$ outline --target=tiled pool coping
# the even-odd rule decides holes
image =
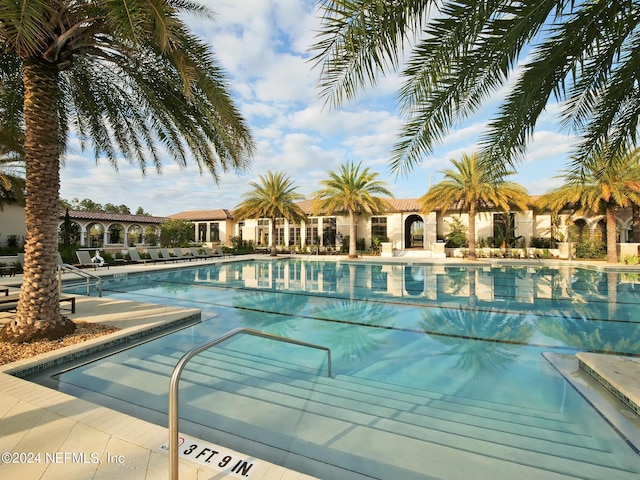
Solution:
[[[575,355],[579,361],[579,367],[588,373],[612,394],[638,415],[640,415],[640,358],[630,357],[625,357],[614,355],[604,355],[580,352]]]
[[[86,357],[117,346],[123,346],[129,343],[160,332],[182,326],[187,326],[201,320],[201,315],[199,313],[189,315],[183,318],[146,327],[133,328],[107,335],[95,340],[91,346],[86,343],[74,345],[70,352],[59,352],[48,360],[17,362],[11,364],[3,371],[16,377],[23,378]]]
[[[588,362],[601,372],[604,379],[609,374],[596,364],[626,365],[626,361],[631,357],[622,357],[611,355],[587,353],[579,353],[575,355],[546,352],[542,354],[569,383],[600,415],[609,425],[621,435],[636,453],[640,454],[640,416],[625,403],[603,385],[593,376],[579,365],[580,361],[578,357],[586,358]],[[632,375],[640,372],[632,371]]]

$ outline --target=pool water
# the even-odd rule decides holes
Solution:
[[[527,478],[639,478],[640,455],[586,402],[542,356],[543,352],[570,353],[585,351],[640,355],[639,278],[629,274],[570,268],[408,265],[279,259],[228,263],[104,279],[103,294],[118,298],[201,308],[204,321],[197,325],[55,376],[58,389],[166,426],[169,376],[178,359],[191,348],[241,326],[329,347],[332,351],[333,378],[327,377],[327,358],[324,352],[255,337],[239,336],[196,357],[183,372],[180,393],[180,431],[324,479]]]

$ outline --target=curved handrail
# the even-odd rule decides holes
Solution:
[[[322,350],[326,350],[328,357],[328,376],[332,378],[331,350],[327,347],[264,332],[248,328],[237,328],[215,339],[193,348],[184,355],[183,355],[174,368],[170,381],[169,390],[169,453],[170,459],[169,480],[178,480],[178,387],[181,375],[186,365],[192,358],[206,350],[221,343],[238,334],[246,334]]]
[[[67,263],[63,263],[58,265],[59,278],[59,288],[61,289],[62,284],[60,274],[62,271],[66,271],[72,273],[81,277],[87,280],[87,295],[90,295],[90,281],[93,280],[95,281],[98,288],[98,292],[100,297],[102,297],[102,284],[101,277],[92,274]]]

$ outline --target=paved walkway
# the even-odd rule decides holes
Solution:
[[[119,326],[121,331],[87,342],[0,367],[0,478],[10,480],[36,479],[49,480],[114,479],[114,478],[151,480],[168,478],[168,455],[160,448],[168,439],[167,428],[155,425],[19,378],[10,374],[68,355],[98,343],[117,340],[128,335],[137,335],[150,328],[160,328],[165,325],[194,320],[199,314],[199,310],[116,300],[107,298],[79,297],[75,314],[69,316],[73,319]],[[259,460],[247,478],[254,480],[309,480],[311,477]],[[640,363],[619,357],[619,364],[632,371],[620,379],[620,370],[607,359],[605,370],[616,372],[615,382],[621,383],[636,396],[640,383]],[[181,459],[180,468],[180,479],[231,479],[240,477],[231,473],[215,471]],[[96,275],[110,275],[179,267],[179,265],[170,265],[125,266],[95,270]],[[16,291],[21,281],[19,276],[0,278],[0,287],[8,286]],[[453,259],[427,261],[433,263],[463,262]],[[249,460],[240,453],[219,447],[239,457]],[[408,260],[389,258],[383,260],[392,263]],[[597,268],[609,267],[601,262],[597,262]],[[590,364],[598,366],[591,353]],[[217,258],[216,262],[234,260]],[[198,264],[212,263],[198,260]]]

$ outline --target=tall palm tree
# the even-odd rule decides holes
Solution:
[[[400,91],[400,105],[407,118],[393,153],[392,164],[396,171],[409,172],[451,127],[480,108],[501,88],[511,84],[509,92],[489,126],[483,154],[498,169],[506,163],[512,167],[524,150],[538,119],[553,95],[561,102],[564,124],[585,137],[576,157],[579,162],[601,148],[609,138],[615,150],[635,141],[640,109],[636,72],[640,71],[640,44],[637,39],[640,18],[636,2],[589,0],[578,2],[559,0],[478,2],[474,0],[369,0],[320,0],[322,23],[318,40],[313,48],[316,62],[321,68],[320,88],[328,102],[338,105],[353,98],[364,87],[375,84],[380,76],[396,70],[409,50],[402,76],[406,79]]]
[[[270,171],[265,175],[260,175],[261,183],[253,182],[249,184],[253,189],[243,195],[244,199],[236,208],[234,215],[239,221],[249,218],[268,218],[273,229],[275,227],[277,218],[284,218],[293,224],[304,220],[306,216],[299,205],[294,203],[305,198],[297,192],[292,179],[281,172],[274,173]],[[271,242],[271,256],[277,256],[276,243],[272,237]]]
[[[475,219],[478,209],[484,207],[497,207],[506,212],[510,211],[512,206],[522,211],[528,208],[529,197],[524,187],[516,183],[505,181],[503,177],[516,173],[511,171],[497,174],[480,161],[477,153],[463,154],[460,160],[451,159],[455,169],[446,169],[442,171],[444,179],[433,187],[419,199],[420,212],[427,213],[436,209],[447,210],[456,207],[469,212],[469,229],[468,234],[469,258],[476,259],[476,234]]]
[[[74,328],[74,324],[60,315],[56,272],[57,226],[59,211],[60,160],[71,132],[78,137],[82,146],[91,145],[96,158],[103,156],[115,167],[120,157],[145,171],[149,162],[160,172],[162,163],[159,146],[180,165],[186,165],[188,157],[193,157],[202,171],[207,170],[217,179],[220,170],[242,170],[248,167],[253,148],[251,136],[228,91],[225,76],[208,46],[189,31],[183,19],[186,14],[211,15],[207,8],[187,0],[156,0],[152,5],[146,0],[0,0],[0,110],[13,139],[23,134],[26,163],[26,239],[23,283],[16,318],[3,329],[3,337],[12,341],[23,341],[42,336],[55,338]]]
[[[575,209],[577,213],[595,212],[594,213],[604,212],[606,217],[606,228],[607,262],[618,263],[615,214],[618,209],[640,204],[640,147],[625,154],[605,148],[602,152],[582,163],[580,167],[565,171],[563,177],[565,181],[564,185],[541,196],[536,202],[539,207],[558,211],[569,205]]]
[[[361,161],[356,166],[350,161],[339,166],[338,172],[330,171],[329,178],[321,181],[324,188],[313,193],[315,213],[324,212],[329,215],[338,212],[347,212],[349,216],[349,258],[357,258],[356,247],[356,216],[362,214],[370,215],[381,214],[389,210],[389,202],[379,195],[393,198],[393,194],[386,188],[386,182],[375,179],[380,175],[367,167],[361,170]]]

